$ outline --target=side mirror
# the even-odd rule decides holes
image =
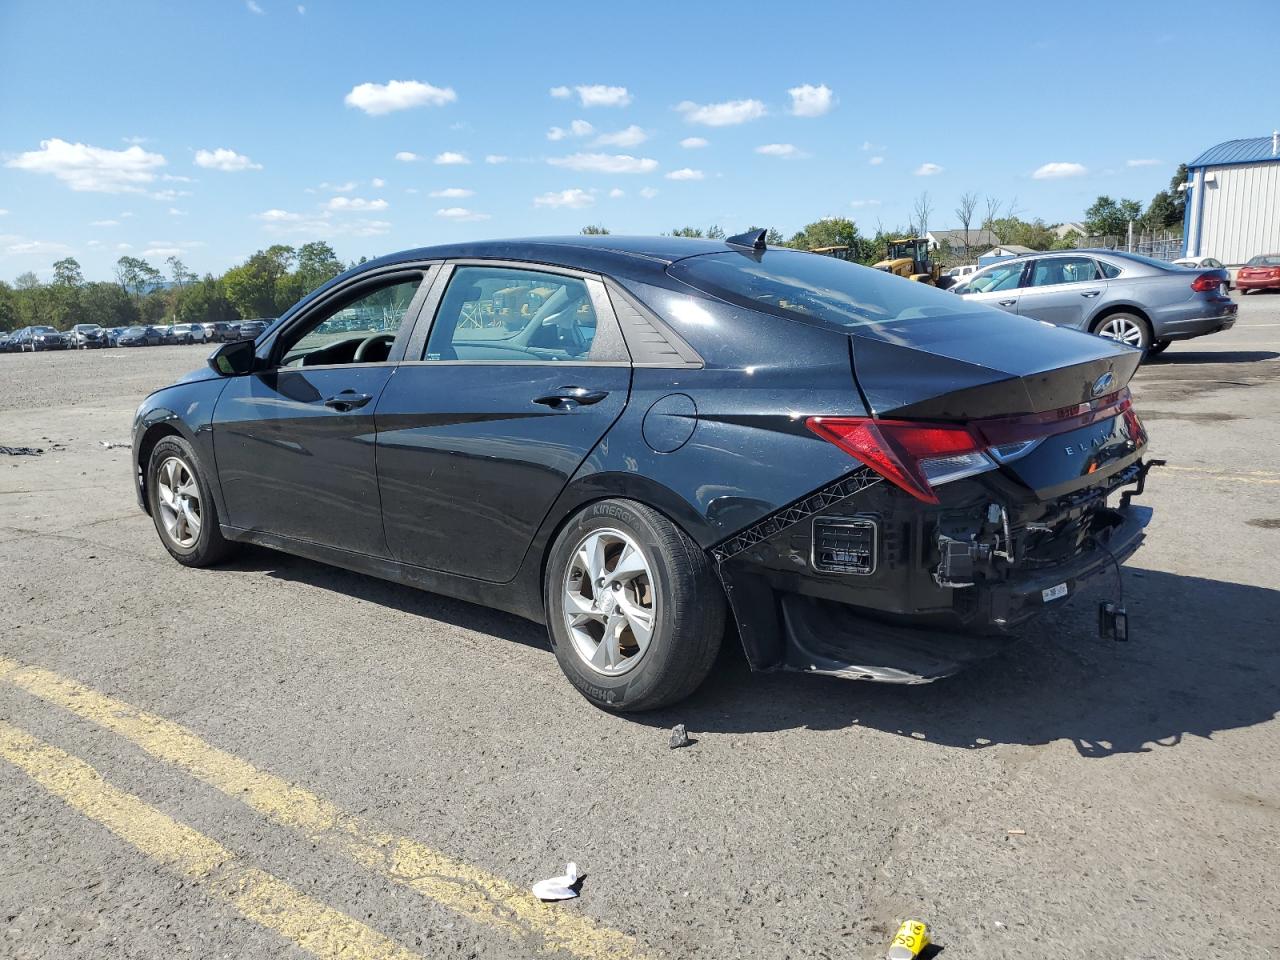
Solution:
[[[218,348],[208,357],[208,365],[220,376],[238,376],[250,373],[253,369],[256,358],[255,342],[252,338],[225,343]]]

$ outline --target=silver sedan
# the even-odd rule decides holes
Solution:
[[[983,268],[963,283],[951,288],[954,293],[1015,313],[1057,325],[1071,327],[1115,339],[1152,353],[1159,353],[1176,340],[1184,340],[1228,329],[1234,324],[1238,307],[1226,293],[1229,277],[1225,269],[1193,269],[1121,251],[1073,250],[1029,254],[1001,261]]]

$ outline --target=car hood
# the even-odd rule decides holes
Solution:
[[[1041,412],[1089,400],[1127,385],[1142,359],[1142,352],[1113,341],[994,310],[981,310],[969,315],[917,319],[907,323],[875,325],[855,329],[851,335],[855,377],[874,415],[949,420]]]

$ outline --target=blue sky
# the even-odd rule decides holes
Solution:
[[[655,233],[683,225],[774,226],[787,233],[820,216],[851,216],[865,232],[908,222],[916,195],[930,192],[933,228],[955,227],[955,203],[966,190],[1014,200],[1023,216],[1072,221],[1100,192],[1147,201],[1183,162],[1223,139],[1270,134],[1280,112],[1261,110],[1256,93],[1275,91],[1279,50],[1273,3],[910,4],[820,3],[338,3],[331,0],[193,0],[175,3],[4,0],[0,5],[0,280],[30,269],[47,277],[53,259],[74,254],[91,279],[107,279],[122,252],[161,262],[174,252],[196,271],[219,271],[270,243],[327,239],[344,259],[458,239],[564,233],[598,222],[619,233]]]

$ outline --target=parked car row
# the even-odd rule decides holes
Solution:
[[[140,325],[107,328],[91,323],[77,324],[68,331],[60,331],[50,326],[30,326],[8,333],[0,333],[0,352],[32,352],[69,349],[90,349],[121,346],[145,346],[223,342],[255,338],[267,329],[271,319],[254,319],[235,322],[219,322],[178,324],[168,326]]]

